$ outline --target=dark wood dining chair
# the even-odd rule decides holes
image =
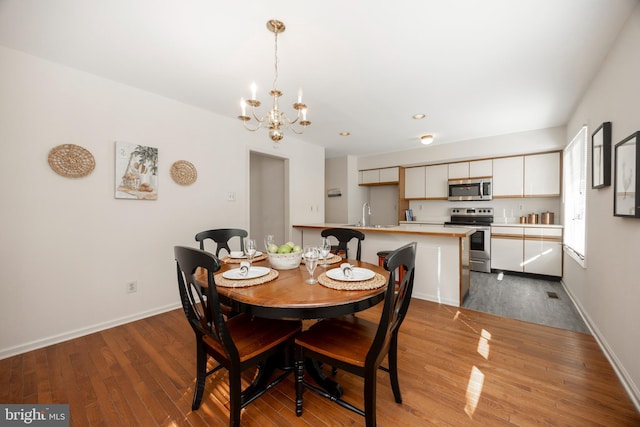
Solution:
[[[208,252],[188,247],[175,246],[174,251],[177,267],[177,276],[181,300],[185,314],[195,334],[196,339],[197,375],[192,409],[197,410],[200,406],[204,391],[206,377],[224,367],[228,370],[230,410],[230,426],[239,426],[241,409],[257,398],[269,388],[282,380],[289,372],[285,372],[269,383],[272,370],[265,368],[274,365],[269,363],[269,358],[292,347],[292,339],[302,329],[299,321],[259,319],[242,313],[226,320],[221,309],[213,273],[220,269],[220,261]],[[255,381],[243,391],[241,383],[241,373],[250,367],[259,367]],[[195,279],[195,274],[200,267],[206,270],[207,286],[204,290]],[[220,364],[207,373],[207,364],[209,356]]]
[[[303,408],[303,391],[308,388],[346,408],[364,416],[368,427],[376,426],[376,375],[378,368],[388,372],[395,400],[398,404],[402,402],[398,378],[397,359],[398,332],[408,309],[413,289],[416,249],[417,245],[414,241],[394,251],[385,259],[384,267],[390,274],[385,295],[384,304],[379,324],[354,316],[346,316],[324,320],[316,323],[296,337],[296,414],[301,417]],[[364,410],[360,409],[338,396],[334,396],[304,380],[304,366],[306,358],[328,364],[364,378]],[[403,279],[395,290],[395,269],[404,269]],[[380,366],[381,361],[388,355],[388,369]]]
[[[321,237],[335,237],[338,241],[338,245],[333,245],[331,249],[333,253],[339,254],[344,253],[344,258],[349,258],[348,253],[348,243],[353,239],[357,239],[357,243],[356,260],[361,261],[361,243],[365,238],[365,234],[359,230],[344,228],[329,228],[321,231]]]
[[[225,249],[229,255],[231,251],[229,245],[229,241],[234,237],[238,237],[240,241],[240,251],[244,251],[244,238],[248,237],[248,232],[243,229],[224,228],[220,229],[213,229],[200,232],[195,235],[195,240],[199,242],[201,250],[205,250],[205,239],[212,239],[216,244],[215,256],[219,257],[220,250]]]

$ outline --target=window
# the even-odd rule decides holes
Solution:
[[[563,161],[563,178],[564,230],[564,246],[566,251],[584,267],[585,255],[586,200],[587,148],[587,127],[583,126],[577,134],[564,150]]]

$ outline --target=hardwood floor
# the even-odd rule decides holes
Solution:
[[[380,371],[378,377],[378,421],[381,426],[466,425],[566,425],[639,426],[640,416],[593,337],[589,335],[414,299],[399,335],[399,375],[404,404],[395,404],[386,373]],[[224,369],[208,379],[202,406],[197,412],[190,409],[195,377],[195,339],[180,309],[6,359],[0,361],[0,403],[70,403],[71,426],[163,425],[180,426],[227,425],[228,417]],[[293,374],[243,410],[242,423],[247,426],[364,426],[364,419],[309,391],[305,395],[303,416],[296,418]],[[339,370],[336,378],[343,386],[346,398],[361,407],[362,380]],[[358,315],[375,319],[379,312],[377,307]]]

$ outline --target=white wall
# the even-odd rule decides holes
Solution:
[[[615,365],[624,377],[636,400],[636,406],[640,400],[640,312],[640,286],[638,262],[640,235],[640,219],[613,217],[613,185],[597,190],[591,190],[591,149],[589,145],[589,165],[587,203],[587,222],[586,269],[580,266],[569,257],[565,257],[565,269],[564,282],[577,303],[587,315],[589,322],[608,351]],[[640,43],[640,4],[635,9],[598,74],[583,97],[568,124],[566,140],[570,141],[583,124],[587,124],[589,135],[603,122],[612,121],[612,146],[640,128],[639,102],[640,98],[640,62],[638,54]],[[612,155],[612,173],[614,159]]]
[[[566,146],[564,126],[546,129],[534,130],[525,132],[481,138],[440,145],[436,143],[411,150],[372,156],[358,157],[358,169],[366,169],[393,166],[405,166],[431,164],[471,159],[515,155],[558,150]]]
[[[175,307],[179,304],[172,249],[175,244],[195,246],[194,234],[204,229],[220,227],[249,228],[248,199],[248,167],[250,150],[274,153],[266,133],[248,133],[237,121],[15,51],[0,47],[0,147],[0,180],[2,187],[0,234],[0,358]],[[322,222],[324,218],[324,149],[301,141],[287,135],[276,155],[290,159],[290,219],[292,223]],[[114,195],[114,141],[153,146],[159,148],[159,195],[157,201],[115,200]],[[88,149],[96,159],[95,171],[86,177],[74,179],[59,176],[50,169],[46,159],[50,148],[65,143],[73,143]],[[172,181],[169,172],[172,162],[186,159],[196,166],[199,178],[191,186],[180,186]],[[138,293],[125,293],[125,282],[138,280]],[[237,202],[226,202],[228,191],[236,192]]]
[[[348,203],[350,191],[348,184],[347,156],[328,159],[325,160],[325,209],[326,207],[325,218],[326,222],[331,223],[342,223],[346,224],[348,220]],[[341,196],[335,197],[328,197],[326,192],[330,189],[336,188],[341,190]]]

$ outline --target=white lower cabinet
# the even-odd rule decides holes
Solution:
[[[524,250],[523,245],[524,229],[521,227],[502,227],[492,226],[491,231],[491,268],[494,269],[521,272],[523,272],[523,262]]]
[[[562,276],[562,229],[556,228],[526,228],[524,235],[524,272],[555,276]]]
[[[553,227],[518,227],[492,226],[491,245],[491,268],[493,269],[528,273],[562,277],[562,228]]]

